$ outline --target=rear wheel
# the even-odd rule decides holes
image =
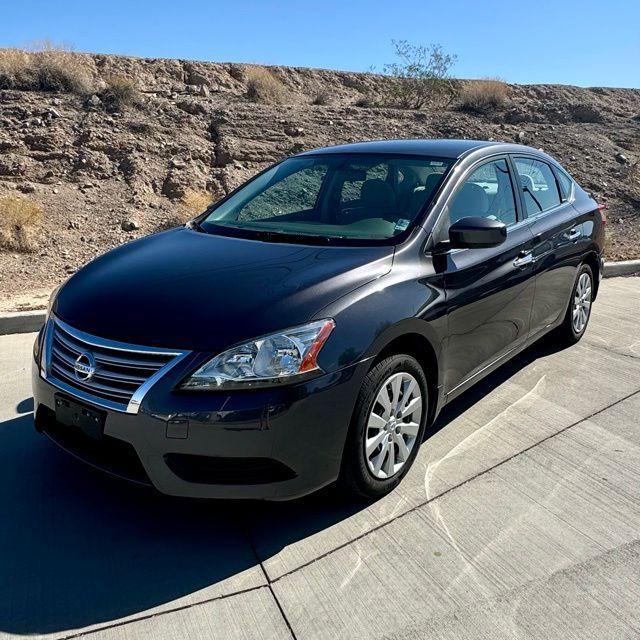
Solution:
[[[414,461],[423,438],[428,412],[428,391],[426,378],[422,367],[412,356],[401,354],[387,358],[376,365],[365,378],[357,401],[353,420],[345,447],[339,484],[352,495],[369,498],[378,498],[388,493],[397,486]]]
[[[556,334],[561,341],[567,344],[574,344],[580,340],[584,334],[589,321],[594,290],[594,286],[593,273],[589,265],[583,264],[578,271],[577,277],[573,288],[569,306],[562,324],[559,327]]]

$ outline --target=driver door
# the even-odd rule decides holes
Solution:
[[[448,227],[462,217],[481,216],[501,220],[507,227],[507,239],[497,247],[452,249],[443,256],[444,279],[448,322],[448,340],[444,379],[445,393],[455,396],[472,384],[480,374],[523,344],[528,337],[534,292],[534,277],[532,256],[533,238],[527,222],[523,219],[513,187],[514,183],[509,161],[505,156],[472,167],[462,179],[459,186],[452,196],[444,212],[445,222],[439,233],[448,239]]]

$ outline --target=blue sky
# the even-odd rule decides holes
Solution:
[[[509,2],[490,0],[302,0],[294,1],[206,0],[153,0],[83,0],[0,0],[0,46],[23,46],[42,39],[69,44],[78,50],[155,57],[166,57],[306,66],[361,71],[393,60],[392,39],[406,39],[417,44],[438,43],[459,57],[453,73],[461,78],[500,77],[511,82],[549,82],[569,84],[640,87],[640,0],[536,0]]]

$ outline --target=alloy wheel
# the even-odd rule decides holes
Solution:
[[[415,377],[405,371],[390,376],[381,387],[374,402],[368,419],[364,441],[365,457],[370,472],[378,479],[388,479],[399,473],[408,460],[415,445],[421,422],[423,407],[421,387]]]
[[[591,277],[587,272],[583,272],[580,276],[577,284],[574,296],[572,318],[573,328],[576,334],[580,334],[584,329],[588,320],[590,312],[592,297],[592,288]]]

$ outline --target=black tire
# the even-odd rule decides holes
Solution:
[[[398,485],[413,463],[423,440],[428,417],[429,401],[427,380],[424,371],[416,359],[406,354],[399,354],[384,359],[373,367],[364,380],[357,400],[352,421],[343,454],[341,473],[338,482],[338,488],[352,498],[377,499],[389,493]],[[364,440],[366,436],[368,420],[377,396],[383,385],[393,374],[407,372],[418,382],[422,396],[422,411],[420,423],[415,442],[403,467],[392,477],[385,479],[376,478],[369,469],[365,455]]]
[[[581,329],[577,330],[573,323],[574,301],[581,277],[586,273],[590,281],[590,302],[593,303],[593,295],[595,291],[595,285],[593,273],[591,267],[584,263],[579,269],[572,289],[568,307],[563,322],[554,333],[554,338],[556,338],[561,345],[570,346],[578,342],[584,334],[588,325],[591,313],[591,308],[590,308],[585,322]]]

